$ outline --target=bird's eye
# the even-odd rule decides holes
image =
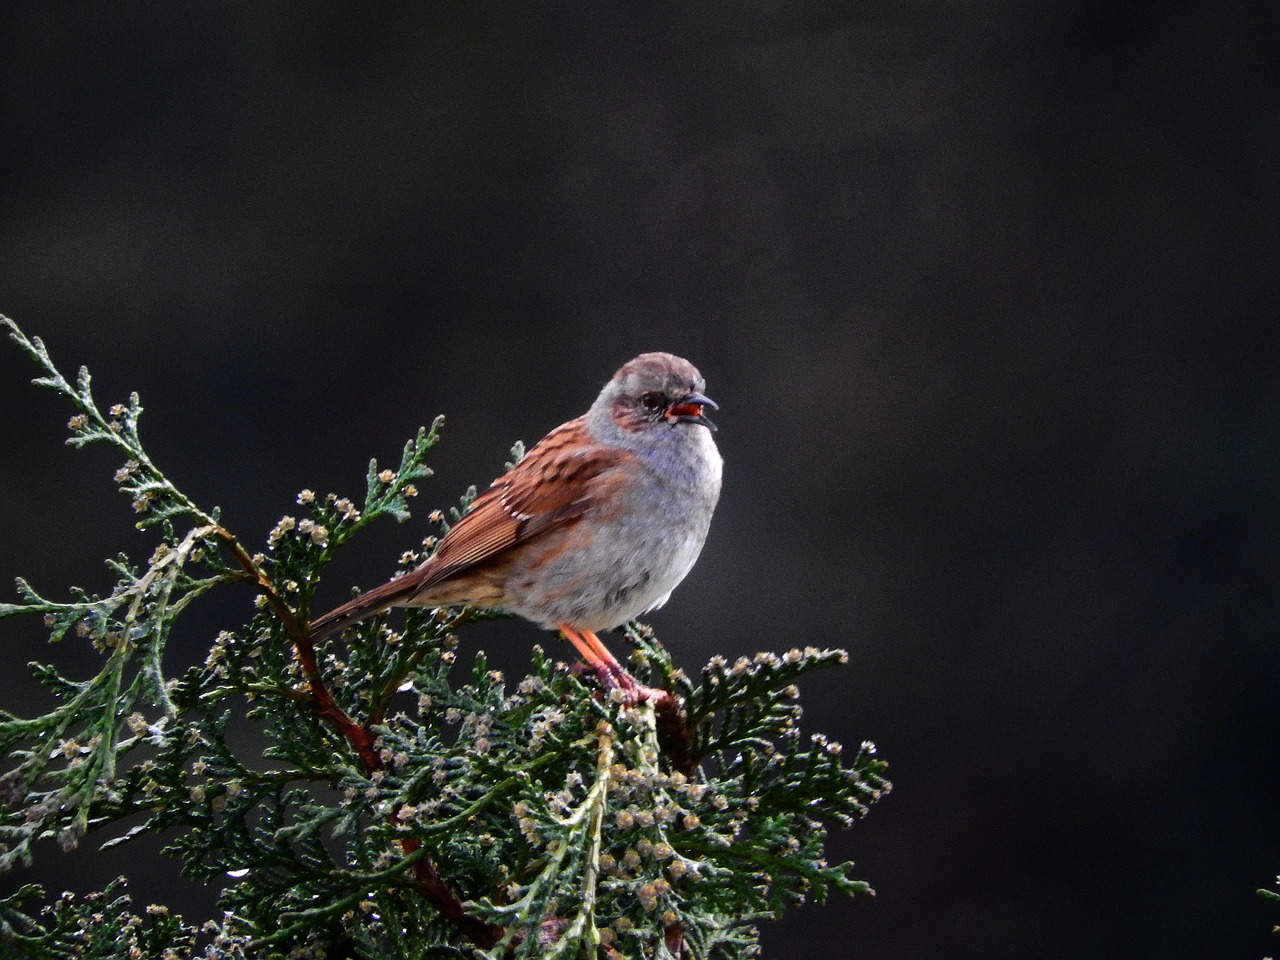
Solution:
[[[661,394],[651,392],[645,394],[640,398],[640,402],[643,407],[648,410],[653,411],[657,410],[663,406]]]

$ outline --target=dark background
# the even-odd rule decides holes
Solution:
[[[1261,957],[1280,913],[1253,893],[1280,872],[1277,579],[1280,382],[1269,343],[1280,303],[1276,4],[865,0],[861,3],[536,4],[7,4],[0,16],[0,309],[46,341],[65,370],[89,363],[104,404],[141,390],[148,448],[177,484],[258,543],[302,487],[359,494],[368,456],[391,460],[414,429],[440,411],[450,418],[414,523],[381,527],[337,563],[327,596],[382,581],[425,531],[424,513],[499,472],[512,439],[532,440],[585,407],[618,364],[644,349],[676,351],[699,364],[718,403],[726,489],[703,560],[653,623],[684,666],[804,643],[847,647],[850,665],[804,682],[808,726],[854,744],[870,737],[890,761],[896,791],[833,847],[878,888],[875,900],[806,907],[766,930],[766,957],[895,958]],[[16,349],[1,347],[0,582],[21,574],[49,593],[110,585],[101,558],[152,549],[111,487],[114,456],[62,447],[67,405],[25,384],[35,370]],[[163,899],[203,916],[209,899],[145,844],[130,852],[63,858],[50,847],[36,870],[0,878],[0,891],[31,877],[86,891],[127,870],[140,903]],[[34,711],[40,703],[20,664],[78,650],[46,651],[38,624],[5,622],[4,706]],[[537,630],[505,623],[464,635],[520,670]],[[201,657],[210,637],[198,617],[172,650],[175,665]]]

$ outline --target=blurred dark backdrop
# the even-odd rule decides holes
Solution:
[[[897,791],[835,845],[879,890],[875,900],[799,910],[766,933],[768,957],[935,958],[1258,957],[1277,948],[1268,931],[1280,914],[1253,893],[1280,872],[1277,580],[1280,383],[1270,342],[1280,303],[1276,4],[977,2],[615,4],[78,4],[19,1],[0,11],[0,309],[46,341],[66,369],[87,362],[105,402],[142,392],[148,448],[174,479],[249,539],[261,539],[301,487],[358,493],[368,456],[390,459],[417,426],[441,411],[450,417],[421,513],[500,471],[508,449],[581,411],[617,365],[642,349],[681,352],[706,373],[727,461],[725,495],[703,560],[653,623],[684,665],[808,643],[847,647],[850,666],[806,681],[807,725],[851,742],[874,738],[889,761]],[[15,349],[0,347],[5,430],[0,475],[0,582],[21,573],[48,592],[108,586],[102,557],[151,551],[111,488],[112,456],[62,447],[66,405],[26,384],[34,369]],[[0,879],[90,889],[126,870],[139,897],[205,911],[209,899],[146,845],[109,856],[47,852],[36,870]],[[339,562],[327,595],[380,582],[425,529],[384,527]],[[49,655],[39,625],[5,623],[4,706],[40,702],[20,664]],[[466,635],[517,670],[540,635],[527,624],[501,624]],[[200,657],[209,638],[199,618],[173,648],[175,664]]]

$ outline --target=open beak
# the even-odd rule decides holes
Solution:
[[[714,431],[716,427],[704,414],[704,407],[708,407],[713,410],[718,410],[718,405],[706,396],[696,392],[689,394],[676,403],[669,406],[665,412],[665,416],[671,421],[699,423]]]

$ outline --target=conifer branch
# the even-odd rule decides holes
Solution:
[[[313,593],[335,551],[381,516],[404,521],[438,437],[439,420],[406,442],[396,469],[366,469],[363,501],[304,490],[257,550],[173,486],[141,446],[138,398],[100,410],[86,370],[71,383],[58,372],[43,344],[0,317],[15,343],[40,367],[38,382],[73,403],[70,444],[109,444],[126,458],[114,478],[154,542],[149,561],[110,560],[114,587],[102,596],[72,587],[65,599],[50,599],[20,579],[17,602],[0,604],[0,618],[29,614],[43,619],[51,641],[83,641],[100,655],[96,674],[83,678],[32,665],[55,704],[39,717],[0,713],[0,872],[29,862],[48,839],[68,850],[96,832],[108,847],[164,830],[185,874],[222,890],[220,918],[190,926],[158,904],[135,914],[122,880],[98,894],[43,900],[30,884],[0,902],[0,941],[9,956],[305,957],[340,944],[352,956],[561,957],[747,960],[758,952],[756,925],[808,899],[871,893],[848,864],[826,862],[826,830],[855,823],[890,788],[870,743],[848,753],[821,735],[801,736],[797,681],[811,670],[839,665],[845,654],[812,648],[711,663],[691,680],[646,627],[632,623],[633,667],[660,696],[626,708],[534,647],[530,674],[510,687],[478,651],[467,676],[457,663],[458,632],[477,610],[409,611],[399,628],[378,616],[316,643],[305,626]],[[248,583],[257,605],[241,626],[213,637],[205,663],[172,677],[166,671],[166,642],[196,597],[238,595],[223,585]],[[228,735],[232,723],[255,725],[270,745],[262,756],[245,756]],[[431,535],[401,558],[411,567],[436,543]],[[447,531],[446,512],[431,513],[436,536]],[[475,488],[450,513],[460,517]]]

